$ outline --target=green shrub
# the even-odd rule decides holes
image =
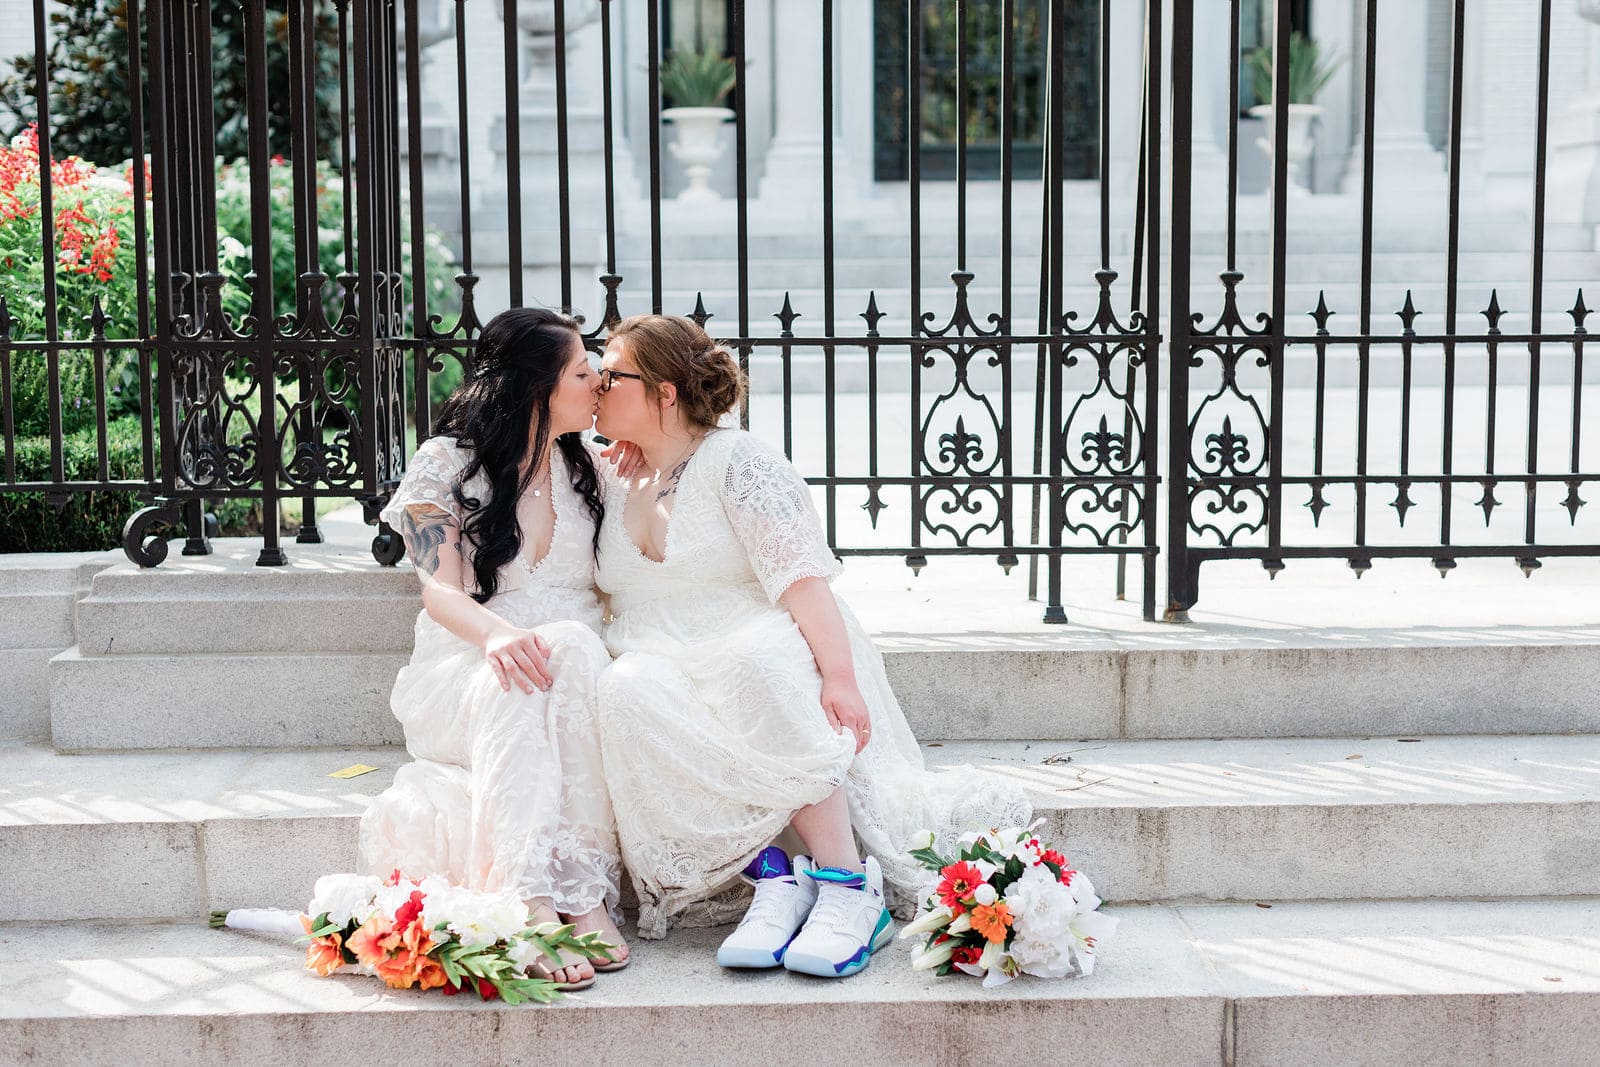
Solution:
[[[0,493],[0,552],[42,552],[108,549],[119,546],[124,523],[145,504],[131,491],[97,491],[73,495],[60,511],[40,493]],[[110,480],[144,480],[140,421],[135,418],[120,418],[107,425]],[[92,428],[63,437],[64,472],[68,481],[92,481],[100,479],[97,432]],[[16,438],[17,475],[20,481],[52,480],[50,439],[46,436]]]

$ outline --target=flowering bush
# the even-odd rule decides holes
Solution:
[[[911,855],[938,877],[924,892],[917,917],[901,931],[901,937],[927,935],[913,954],[913,967],[947,974],[954,970],[984,978],[985,988],[1000,985],[1023,973],[1047,978],[1092,974],[1097,946],[1114,931],[1118,920],[1095,912],[1100,903],[1087,876],[1073,869],[1064,854],[1042,844],[1034,832],[1038,824],[1027,828],[1010,828],[963,836],[959,856],[949,860],[936,852],[934,834],[924,830],[911,844]]]
[[[65,342],[88,342],[97,304],[107,339],[104,417],[109,425],[109,466],[113,480],[146,478],[137,433],[144,389],[136,351],[113,343],[138,337],[138,302],[133,163],[104,168],[71,156],[51,161],[53,254],[45,250],[38,130],[32,126],[0,148],[0,296],[4,297],[11,341],[38,341],[48,339],[43,285],[48,264],[55,262],[58,337]],[[39,494],[14,495],[5,506],[14,522],[0,545],[33,550],[103,549],[116,544],[122,520],[139,506],[130,493],[102,493],[55,513]],[[86,345],[57,351],[55,371],[61,394],[60,421],[68,480],[98,480],[96,433],[103,412],[96,394],[94,357]],[[13,349],[10,354],[18,475],[23,480],[50,481],[50,360],[41,349]],[[236,317],[249,312],[252,262],[249,165],[224,163],[217,166],[216,197],[224,309]],[[274,302],[278,314],[296,309],[292,166],[274,157],[269,174]],[[319,261],[331,280],[322,290],[330,320],[337,320],[345,297],[336,277],[346,269],[342,227],[343,189],[338,173],[326,162],[317,165]],[[441,313],[448,323],[458,308],[454,259],[436,232],[429,230],[424,250],[430,313]],[[223,533],[247,532],[257,508],[242,499],[218,505]],[[435,409],[460,380],[459,364],[445,359],[445,372],[434,375],[430,386]],[[150,174],[147,160],[144,210],[150,218]],[[409,283],[410,243],[401,246]],[[243,360],[230,364],[229,372],[248,368]],[[234,422],[233,437],[244,433],[244,422]],[[234,391],[260,395],[241,385]]]
[[[51,162],[51,182],[58,334],[65,341],[91,338],[91,318],[97,299],[111,339],[137,337],[137,290],[132,163],[108,169],[69,156]],[[32,125],[8,145],[0,145],[0,293],[6,297],[11,340],[42,340],[47,337],[44,280],[49,259],[43,247],[42,197],[38,132]],[[224,275],[223,306],[235,318],[249,312],[252,298],[247,276],[252,272],[250,169],[246,163],[218,163],[216,185],[219,261]],[[278,314],[296,309],[292,167],[285,159],[273,157],[269,175],[274,306]],[[336,276],[348,270],[342,229],[343,191],[337,172],[326,162],[317,164],[319,262],[331,279],[322,292],[330,321],[338,318],[345,296]],[[13,398],[20,437],[49,433],[48,363],[41,352],[14,353]],[[97,422],[92,359],[87,352],[62,352],[59,357],[63,432],[69,434]],[[429,310],[449,320],[459,308],[453,256],[435,231],[428,230],[423,251]],[[137,413],[140,390],[135,357],[125,349],[108,353],[108,417]],[[454,361],[446,361],[447,371],[434,386],[437,404],[454,386]],[[401,243],[406,281],[412,277],[409,239]],[[146,160],[145,212],[150,212],[149,164]]]
[[[84,341],[92,336],[91,319],[98,300],[108,337],[130,336],[136,324],[134,209],[131,167],[107,170],[68,156],[51,162],[52,212],[57,310],[60,338]],[[0,148],[0,292],[5,298],[12,340],[42,340],[47,337],[44,282],[47,260],[43,248],[42,200],[37,129],[31,127]],[[31,436],[49,433],[48,362],[42,351],[21,351],[13,354],[13,400],[18,436]],[[92,359],[87,352],[64,352],[59,357],[63,433],[70,434],[97,423]],[[108,418],[137,411],[136,362],[132,354],[123,351],[108,353]]]

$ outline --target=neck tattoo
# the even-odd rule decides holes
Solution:
[[[659,487],[655,499],[658,503],[670,495],[675,495],[696,447],[704,438],[703,434],[693,439],[684,453],[666,474],[658,477],[655,484]]]

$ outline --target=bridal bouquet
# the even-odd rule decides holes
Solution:
[[[1098,946],[1115,931],[1117,919],[1096,913],[1101,902],[1086,875],[1073,869],[1064,854],[1043,845],[1034,833],[1038,824],[962,836],[958,856],[949,859],[936,851],[934,834],[925,830],[913,840],[910,855],[938,876],[923,895],[916,919],[903,929],[900,936],[927,935],[913,953],[913,969],[933,969],[942,976],[953,970],[983,978],[985,988],[998,987],[1021,973],[1054,978],[1090,975]]]
[[[392,988],[442,989],[447,995],[474,989],[483,1000],[502,999],[513,1005],[530,999],[545,1004],[560,995],[554,982],[526,977],[525,967],[543,955],[556,967],[562,966],[557,949],[565,949],[589,958],[610,959],[609,946],[594,933],[576,936],[572,926],[549,923],[530,926],[528,906],[513,893],[483,893],[453,886],[440,877],[406,880],[397,869],[387,880],[350,873],[320,877],[304,914],[271,909],[241,909],[212,913],[210,926],[299,935],[308,943],[306,968],[323,977],[345,968],[377,976]]]

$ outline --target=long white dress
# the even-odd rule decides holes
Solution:
[[[825,540],[809,489],[786,458],[747,432],[724,428],[711,433],[693,455],[678,487],[660,563],[641,554],[624,525],[627,484],[612,480],[602,529],[598,585],[612,599],[606,641],[616,659],[598,684],[602,745],[623,856],[640,899],[639,936],[661,938],[672,925],[709,925],[734,920],[746,902],[737,875],[758,851],[782,833],[797,809],[821,801],[844,783],[859,844],[882,864],[891,906],[904,913],[928,876],[906,853],[906,841],[920,828],[946,835],[988,826],[1024,824],[1031,808],[1020,789],[966,768],[931,774],[886,677],[880,653],[841,601],[858,682],[871,716],[871,741],[859,755],[851,733],[835,734],[820,706],[821,680],[808,644],[780,598],[793,582],[808,577],[832,578],[842,571]]]
[[[550,691],[502,690],[481,650],[448,632],[423,611],[416,617],[414,654],[396,678],[390,708],[403,725],[411,762],[398,770],[392,785],[367,809],[359,836],[363,870],[382,875],[397,867],[411,877],[437,873],[467,887],[551,899],[560,913],[583,914],[604,904],[617,916],[621,864],[602,766],[595,713],[596,681],[611,660],[598,634],[603,613],[594,587],[593,521],[558,450],[550,458],[555,525],[547,555],[532,563],[525,557],[537,551],[531,536],[524,536],[523,553],[500,571],[498,592],[485,606],[516,626],[533,627],[550,646]],[[464,515],[450,488],[471,455],[449,438],[434,437],[421,445],[382,517],[396,527],[406,506],[433,505],[461,522]],[[466,495],[488,501],[489,484],[482,474],[466,487]],[[465,572],[471,590],[470,554]]]

